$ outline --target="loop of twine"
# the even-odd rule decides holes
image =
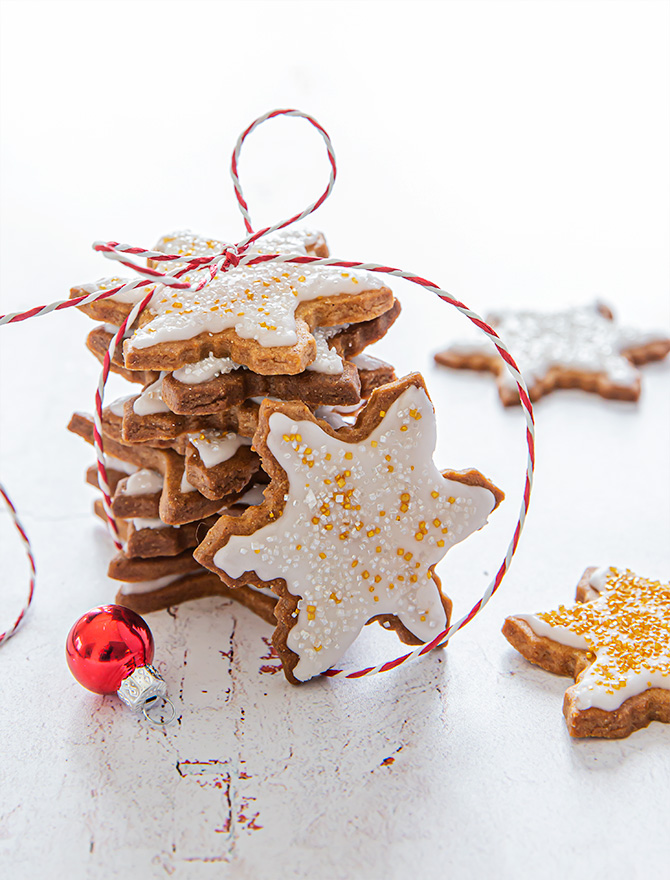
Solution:
[[[477,616],[498,589],[511,564],[526,519],[532,488],[535,459],[535,433],[533,409],[523,377],[514,359],[496,332],[475,312],[430,281],[416,274],[381,264],[286,254],[254,254],[249,252],[249,246],[262,237],[304,219],[316,210],[330,196],[337,174],[335,155],[329,135],[314,118],[298,110],[278,109],[265,114],[254,121],[238,138],[231,158],[231,173],[235,193],[248,236],[236,244],[226,244],[221,252],[210,256],[185,259],[183,255],[165,253],[113,242],[94,242],[93,249],[139,274],[142,278],[107,290],[0,317],[0,325],[42,316],[56,310],[84,305],[124,292],[160,283],[182,290],[199,291],[218,274],[236,266],[255,265],[269,261],[296,264],[315,264],[358,269],[399,277],[430,290],[444,302],[454,307],[491,340],[516,383],[526,424],[527,457],[523,495],[517,522],[503,560],[483,595],[465,615],[429,642],[414,650],[385,663],[357,670],[329,669],[322,675],[355,679],[388,671],[444,646],[461,629]],[[245,139],[261,124],[280,115],[304,118],[318,131],[325,143],[331,170],[327,187],[318,199],[303,211],[281,222],[254,232],[238,173],[239,156]],[[126,331],[149,304],[154,290],[152,286],[141,302],[137,303],[112,339],[105,355],[95,400],[94,439],[100,487],[103,493],[103,504],[112,538],[119,549],[121,545],[112,512],[102,433],[102,404],[113,353]],[[29,598],[13,628],[0,636],[0,643],[14,634],[31,601],[34,587],[34,564],[29,539],[19,524],[11,501],[0,486],[0,492],[9,506],[26,547],[32,568]],[[163,263],[178,262],[182,267],[166,273],[136,263],[130,257],[140,257]],[[178,280],[185,274],[196,269],[209,269],[203,280],[192,284]]]

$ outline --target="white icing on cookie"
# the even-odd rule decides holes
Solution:
[[[235,370],[248,368],[235,362],[232,358],[224,357],[216,358],[211,352],[206,358],[193,364],[186,365],[172,372],[173,378],[184,384],[193,385],[202,383],[219,376],[228,374]],[[313,363],[308,366],[309,370],[330,374],[341,374],[343,370],[343,362],[341,357],[332,349],[328,345],[328,340],[334,336],[348,325],[343,325],[339,327],[327,328],[315,328],[314,335],[317,347],[317,355]]]
[[[600,593],[606,586],[608,577],[611,575],[612,568],[608,567],[602,567],[597,569],[589,576],[589,582],[592,587]]]
[[[351,358],[350,361],[361,370],[365,370],[372,371],[381,368],[388,368],[390,365],[382,360],[365,353],[362,353]]]
[[[588,642],[584,637],[576,634],[565,627],[559,626],[553,626],[540,619],[537,615],[531,614],[516,614],[515,617],[524,620],[538,636],[549,638],[563,645],[577,649],[584,650],[588,649]]]
[[[239,364],[230,358],[226,357],[216,358],[211,351],[207,358],[192,364],[187,365],[176,370],[172,374],[174,379],[184,384],[193,385],[203,383],[219,376],[227,374],[235,370],[248,368]]]
[[[330,426],[336,429],[354,424],[356,420],[356,416],[362,407],[362,403],[357,403],[350,406],[336,406],[324,405],[317,407],[314,411],[316,418],[326,421]]]
[[[249,398],[249,402],[256,403],[254,404],[260,405],[264,400],[268,400],[278,402],[282,400],[276,397],[270,396],[257,396],[255,397]]]
[[[158,472],[154,470],[144,468],[137,471],[128,478],[126,482],[123,494],[131,496],[149,494],[154,494],[162,491],[164,480],[162,475]]]
[[[553,366],[582,372],[603,374],[615,385],[628,388],[635,385],[640,373],[622,353],[632,347],[646,344],[659,338],[659,334],[621,327],[600,312],[598,302],[587,306],[572,308],[557,312],[545,313],[530,311],[503,311],[488,318],[514,357],[529,385],[541,380]],[[457,344],[450,349],[452,353],[467,355],[475,353],[490,355],[491,349],[479,342]],[[511,374],[505,368],[500,374],[501,381],[510,388],[515,388],[516,384]]]
[[[252,442],[250,438],[244,438],[235,433],[223,433],[213,430],[189,434],[188,438],[192,446],[196,449],[205,468],[210,468],[230,459],[241,446],[250,446]]]
[[[170,526],[162,521],[160,518],[132,518],[131,521],[136,531],[139,531],[145,529],[151,529],[153,530],[167,528],[179,528],[179,526]]]
[[[382,279],[371,273],[320,265],[303,265],[266,263],[254,266],[240,266],[218,275],[200,291],[180,291],[159,285],[150,303],[151,319],[135,332],[127,345],[132,349],[142,349],[165,341],[189,339],[201,333],[218,333],[233,327],[240,338],[255,340],[264,347],[292,345],[297,342],[295,311],[299,303],[319,298],[379,289],[384,286]],[[315,234],[289,230],[264,238],[250,249],[255,254],[277,253],[307,255],[306,248]],[[156,248],[165,252],[192,255],[211,254],[222,244],[188,233],[177,233],[160,240]],[[207,270],[196,270],[183,276],[183,281],[197,282],[205,277]]]
[[[115,399],[107,408],[112,414],[118,417],[123,417],[124,406],[125,402],[135,396],[133,395],[128,395]]]
[[[108,470],[114,470],[129,475],[133,474],[139,469],[136,465],[126,462],[112,456],[105,454],[106,466]]]
[[[115,276],[98,279],[97,281],[85,284],[77,285],[77,288],[87,294],[101,292],[115,288],[137,279],[123,278]],[[108,298],[110,301],[114,301],[131,304],[139,303],[146,296],[149,291],[155,289],[156,285],[150,284],[146,286],[118,293]],[[117,332],[120,327],[115,327],[113,332]]]
[[[162,399],[162,386],[165,373],[161,373],[159,379],[145,388],[135,401],[133,405],[133,410],[137,415],[143,416],[171,411]]]
[[[148,593],[158,590],[181,579],[183,575],[180,574],[176,575],[170,575],[149,581],[129,583],[122,583],[120,591],[122,595],[132,595]]]
[[[612,711],[621,706],[624,701],[653,687],[670,689],[670,585],[639,577],[632,572],[606,568],[594,572],[590,579],[590,585],[601,594],[597,599],[570,607],[560,606],[557,611],[532,615],[516,615],[528,623],[535,633],[567,646],[590,651],[592,662],[581,674],[576,684],[569,689],[579,710],[594,708]]]
[[[287,646],[300,657],[293,675],[305,681],[336,663],[371,616],[394,613],[411,632],[426,642],[445,628],[446,615],[430,570],[452,546],[483,526],[496,501],[488,489],[445,480],[432,462],[436,433],[433,407],[424,391],[411,385],[395,400],[371,435],[356,445],[331,437],[313,422],[294,422],[278,411],[270,415],[267,445],[288,476],[290,488],[282,516],[249,536],[234,536],[214,556],[215,564],[233,578],[253,569],[263,581],[283,577],[291,594],[299,596],[298,617],[288,636]]]
[[[250,489],[235,502],[237,504],[244,504],[250,506],[257,506],[263,503],[264,497],[263,487],[256,485]]]
[[[316,328],[313,335],[315,339],[317,348],[317,354],[315,360],[306,369],[325,374],[334,375],[338,375],[342,373],[344,368],[343,360],[337,352],[329,346],[328,341],[344,329],[347,325],[324,328]]]
[[[186,476],[186,472],[184,472],[181,479],[180,488],[181,493],[185,494],[197,491],[196,487],[195,487],[187,480]]]

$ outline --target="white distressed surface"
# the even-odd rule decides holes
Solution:
[[[670,728],[657,723],[621,742],[571,742],[560,712],[566,681],[525,664],[498,632],[506,613],[543,609],[568,600],[585,565],[610,563],[668,577],[670,366],[646,366],[640,405],[607,402],[576,392],[557,393],[538,405],[538,472],[531,512],[514,569],[488,609],[441,654],[368,682],[321,681],[296,689],[286,684],[267,648],[268,627],[225,600],[208,600],[148,616],[181,723],[162,733],[137,720],[114,699],[91,696],[71,680],[62,655],[68,627],[85,609],[114,597],[104,573],[110,544],[90,513],[93,491],[82,483],[91,452],[63,430],[72,410],[91,408],[97,368],[82,346],[90,321],[71,313],[0,331],[0,471],[35,542],[39,572],[35,605],[22,631],[0,650],[0,867],[7,878],[68,877],[399,878],[663,876],[669,857]],[[644,308],[649,326],[668,328],[667,7],[657,4],[449,4],[366,6],[323,4],[220,4],[6,5],[3,16],[1,299],[3,311],[58,298],[70,284],[104,274],[108,266],[86,249],[93,238],[114,237],[149,246],[166,229],[186,225],[231,238],[242,231],[221,164],[241,127],[272,105],[295,105],[315,113],[334,136],[341,174],[333,199],[317,217],[339,255],[394,263],[426,274],[482,311],[500,304],[558,306],[601,295],[629,322]],[[403,301],[404,317],[377,349],[403,372],[422,369],[439,414],[438,466],[478,466],[508,492],[509,499],[484,532],[451,553],[441,573],[458,615],[482,592],[516,517],[524,458],[521,415],[501,408],[491,378],[432,369],[429,353],[468,331],[462,319],[407,285],[394,285]],[[253,176],[273,138],[260,133],[241,160],[253,214],[266,221],[312,198],[323,180],[322,154],[305,138],[293,158],[294,128],[277,125],[276,164]],[[170,80],[169,98],[191,104],[194,119],[214,106],[219,112],[193,136],[105,138],[105,132],[139,127],[142,108],[166,79],[157,57],[178,49],[194,73]],[[0,519],[2,622],[18,609],[25,581],[23,558],[4,515]],[[258,26],[253,62],[240,79],[251,43],[232,39],[208,54],[206,34],[178,21],[195,7],[208,16],[212,33],[231,25]],[[351,655],[352,666],[396,654],[399,644],[375,626]],[[98,58],[115,47],[135,52],[150,35],[159,47],[126,67],[100,68]],[[270,173],[285,166],[306,186],[274,188]],[[422,133],[414,181],[404,165],[417,130]],[[97,103],[96,95],[132,92],[143,99]],[[355,66],[340,63],[345,48],[365,48]],[[290,25],[298,31],[288,58],[282,38]],[[104,17],[121,9],[137,30]],[[398,37],[411,38],[399,56]]]

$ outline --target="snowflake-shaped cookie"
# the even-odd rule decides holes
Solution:
[[[670,339],[658,332],[645,332],[618,326],[610,310],[601,303],[549,313],[529,311],[504,311],[487,318],[511,352],[527,382],[531,399],[536,400],[556,388],[579,388],[597,393],[603,397],[626,400],[638,400],[640,393],[640,374],[635,366],[665,357],[670,351]],[[496,352],[483,341],[456,345],[434,356],[437,363],[454,368],[487,370],[496,374],[500,398],[505,405],[518,404],[519,398],[515,381]]]
[[[272,479],[263,505],[238,518],[222,517],[195,553],[197,560],[218,573],[231,586],[248,583],[272,587],[279,596],[275,642],[290,681],[305,681],[336,664],[365,624],[376,619],[413,645],[430,640],[447,627],[450,604],[441,594],[434,568],[450,548],[484,525],[503,494],[476,471],[440,473],[432,461],[436,437],[434,411],[421,376],[415,374],[376,390],[354,425],[335,428],[317,418],[300,402],[263,402],[254,445]]]
[[[654,720],[670,722],[670,584],[640,577],[627,570],[588,568],[580,582],[577,592],[577,604],[550,612],[518,615],[507,619],[503,631],[508,640],[528,659],[550,671],[575,677],[576,684],[567,690],[563,709],[572,736],[623,737]]]

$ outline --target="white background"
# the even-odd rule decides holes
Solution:
[[[621,742],[571,742],[560,712],[566,681],[528,666],[498,632],[506,614],[548,608],[569,600],[584,566],[610,563],[667,578],[670,523],[668,364],[646,366],[640,404],[608,402],[575,391],[558,393],[538,404],[538,471],[530,515],[513,568],[492,604],[439,655],[368,682],[319,682],[295,690],[267,667],[266,626],[222,599],[196,603],[148,617],[181,722],[165,733],[150,730],[112,699],[90,696],[70,678],[63,659],[64,635],[77,616],[116,592],[104,575],[111,547],[89,513],[93,493],[81,482],[91,452],[63,429],[73,409],[91,409],[98,368],[82,344],[91,322],[72,311],[1,330],[1,473],[35,542],[40,577],[34,606],[21,633],[0,649],[0,864],[11,877],[285,877],[362,878],[660,876],[668,865],[669,730],[657,723]],[[314,219],[339,257],[389,263],[430,277],[479,312],[505,305],[551,307],[604,298],[625,322],[670,331],[668,3],[649,2],[248,3],[171,2],[8,2],[2,3],[0,305],[3,313],[66,297],[70,285],[109,273],[109,265],[89,249],[93,239],[116,239],[150,247],[161,233],[186,226],[233,241],[243,233],[226,170],[237,134],[258,115],[276,106],[294,106],[316,115],[333,137],[340,168],[335,193]],[[413,286],[393,283],[405,309],[401,320],[377,349],[402,372],[424,371],[439,416],[438,466],[477,466],[506,491],[509,499],[485,530],[449,556],[441,572],[459,615],[480,595],[503,552],[519,504],[524,459],[522,417],[500,406],[491,377],[433,369],[432,352],[470,332],[464,319]],[[257,225],[290,215],[321,192],[328,172],[321,143],[304,122],[279,120],[256,132],[242,156],[241,175]],[[26,572],[17,542],[3,516],[0,630],[20,607]],[[367,631],[350,664],[396,655],[398,644]]]

